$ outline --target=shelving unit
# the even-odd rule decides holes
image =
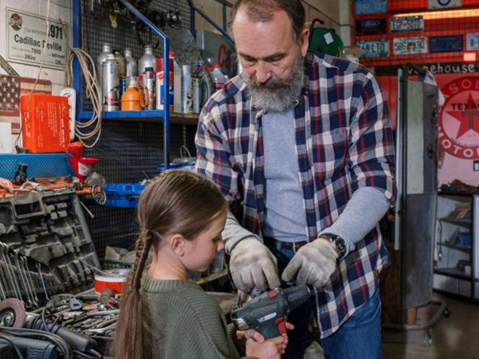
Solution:
[[[434,288],[438,290],[469,298],[475,301],[479,300],[479,234],[477,230],[477,221],[479,217],[479,195],[460,196],[446,195],[440,194],[438,198],[438,204],[436,224],[436,239],[434,277]],[[460,234],[466,235],[471,234],[471,243],[460,243]]]

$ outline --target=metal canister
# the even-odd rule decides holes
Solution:
[[[156,67],[156,58],[153,53],[153,48],[151,45],[147,45],[146,47],[145,45],[145,51],[144,55],[140,58],[138,65],[138,70],[140,74],[143,74],[146,70],[146,69],[150,67],[153,69],[157,68]]]
[[[103,46],[102,51],[98,57],[97,58],[97,74],[99,81],[100,90],[102,91],[103,86],[102,77],[103,77],[102,70],[102,65],[105,60],[106,60],[108,55],[113,53],[112,52],[111,45],[108,43],[104,43]],[[100,97],[103,98],[103,96]]]
[[[102,85],[103,99],[103,110],[108,112],[111,111],[119,111],[119,82],[118,65],[114,55],[110,53],[105,60],[102,65],[102,79],[103,87]]]
[[[150,100],[149,104],[147,109],[150,110],[154,109],[156,104],[155,97],[155,85],[156,79],[155,72],[153,67],[147,67],[143,73],[143,83],[144,87],[148,89]]]
[[[201,79],[196,75],[192,77],[193,89],[193,109],[194,113],[200,113],[201,109]]]
[[[138,76],[138,66],[137,61],[133,58],[131,49],[127,48],[126,48],[124,52],[126,65],[126,76],[127,80],[130,77],[134,76]]]
[[[126,78],[126,64],[125,59],[119,50],[114,50],[115,59],[116,59],[118,66],[119,77],[122,78]]]
[[[193,99],[192,82],[190,69],[190,65],[182,65],[182,77],[181,82],[182,86],[181,91],[181,112],[187,114],[193,114]]]

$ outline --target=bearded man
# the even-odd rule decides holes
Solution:
[[[309,31],[304,28],[305,12],[300,0],[237,0],[232,15],[232,31],[242,72],[211,97],[202,111],[196,137],[197,155],[196,171],[218,184],[230,204],[230,211],[223,236],[230,259],[230,272],[237,288],[247,292],[288,285],[312,285],[317,292],[312,300],[293,312],[289,319],[296,327],[290,334],[285,358],[302,358],[307,340],[308,323],[314,313],[321,335],[321,343],[327,358],[381,358],[379,272],[390,262],[379,228],[378,223],[395,199],[393,139],[386,102],[377,81],[365,67],[323,54],[307,53]]]

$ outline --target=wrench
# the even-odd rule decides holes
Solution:
[[[50,300],[48,296],[47,290],[45,284],[45,283],[41,269],[41,264],[39,263],[37,263],[37,267],[39,275],[39,277],[41,281],[45,295],[45,297],[47,301]]]
[[[27,279],[25,273],[23,273],[23,270],[20,264],[18,256],[18,252],[15,250],[13,250],[13,259],[16,265],[16,267],[19,273],[21,278],[20,283],[21,281],[21,287],[23,287],[24,291],[26,294],[27,299],[26,306],[30,308],[34,307],[33,298],[30,294],[29,289],[27,283]]]
[[[7,277],[8,277],[7,272],[5,267],[6,265],[7,264],[2,261],[0,261],[0,268],[1,276],[0,280],[2,281],[5,292],[7,297],[12,297],[14,296],[13,291]]]
[[[21,267],[22,265],[26,279],[26,281],[27,285],[30,290],[34,304],[37,308],[39,304],[38,302],[38,298],[34,289],[33,280],[32,280],[30,271],[28,267],[28,261],[26,257],[24,256],[20,256]]]
[[[23,299],[19,290],[18,284],[15,278],[15,275],[13,271],[13,267],[9,259],[8,255],[8,251],[9,247],[4,243],[0,243],[0,247],[2,255],[6,264],[7,271],[10,278],[11,284],[15,293],[15,297],[21,301],[22,301],[23,304]]]
[[[100,335],[105,333],[106,332],[116,328],[117,322],[115,322],[107,326],[102,328],[92,329],[88,329],[84,331],[84,334],[89,335],[100,334]]]

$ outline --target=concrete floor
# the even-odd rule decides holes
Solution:
[[[411,331],[404,333],[388,330],[383,331],[383,359],[479,359],[479,305],[469,302],[442,296],[435,294],[435,298],[441,298],[445,300],[451,313],[448,319],[442,316],[432,330],[432,344],[429,348],[425,344],[425,332],[421,332]],[[418,323],[425,323],[431,318],[438,306],[430,305],[418,310]]]

